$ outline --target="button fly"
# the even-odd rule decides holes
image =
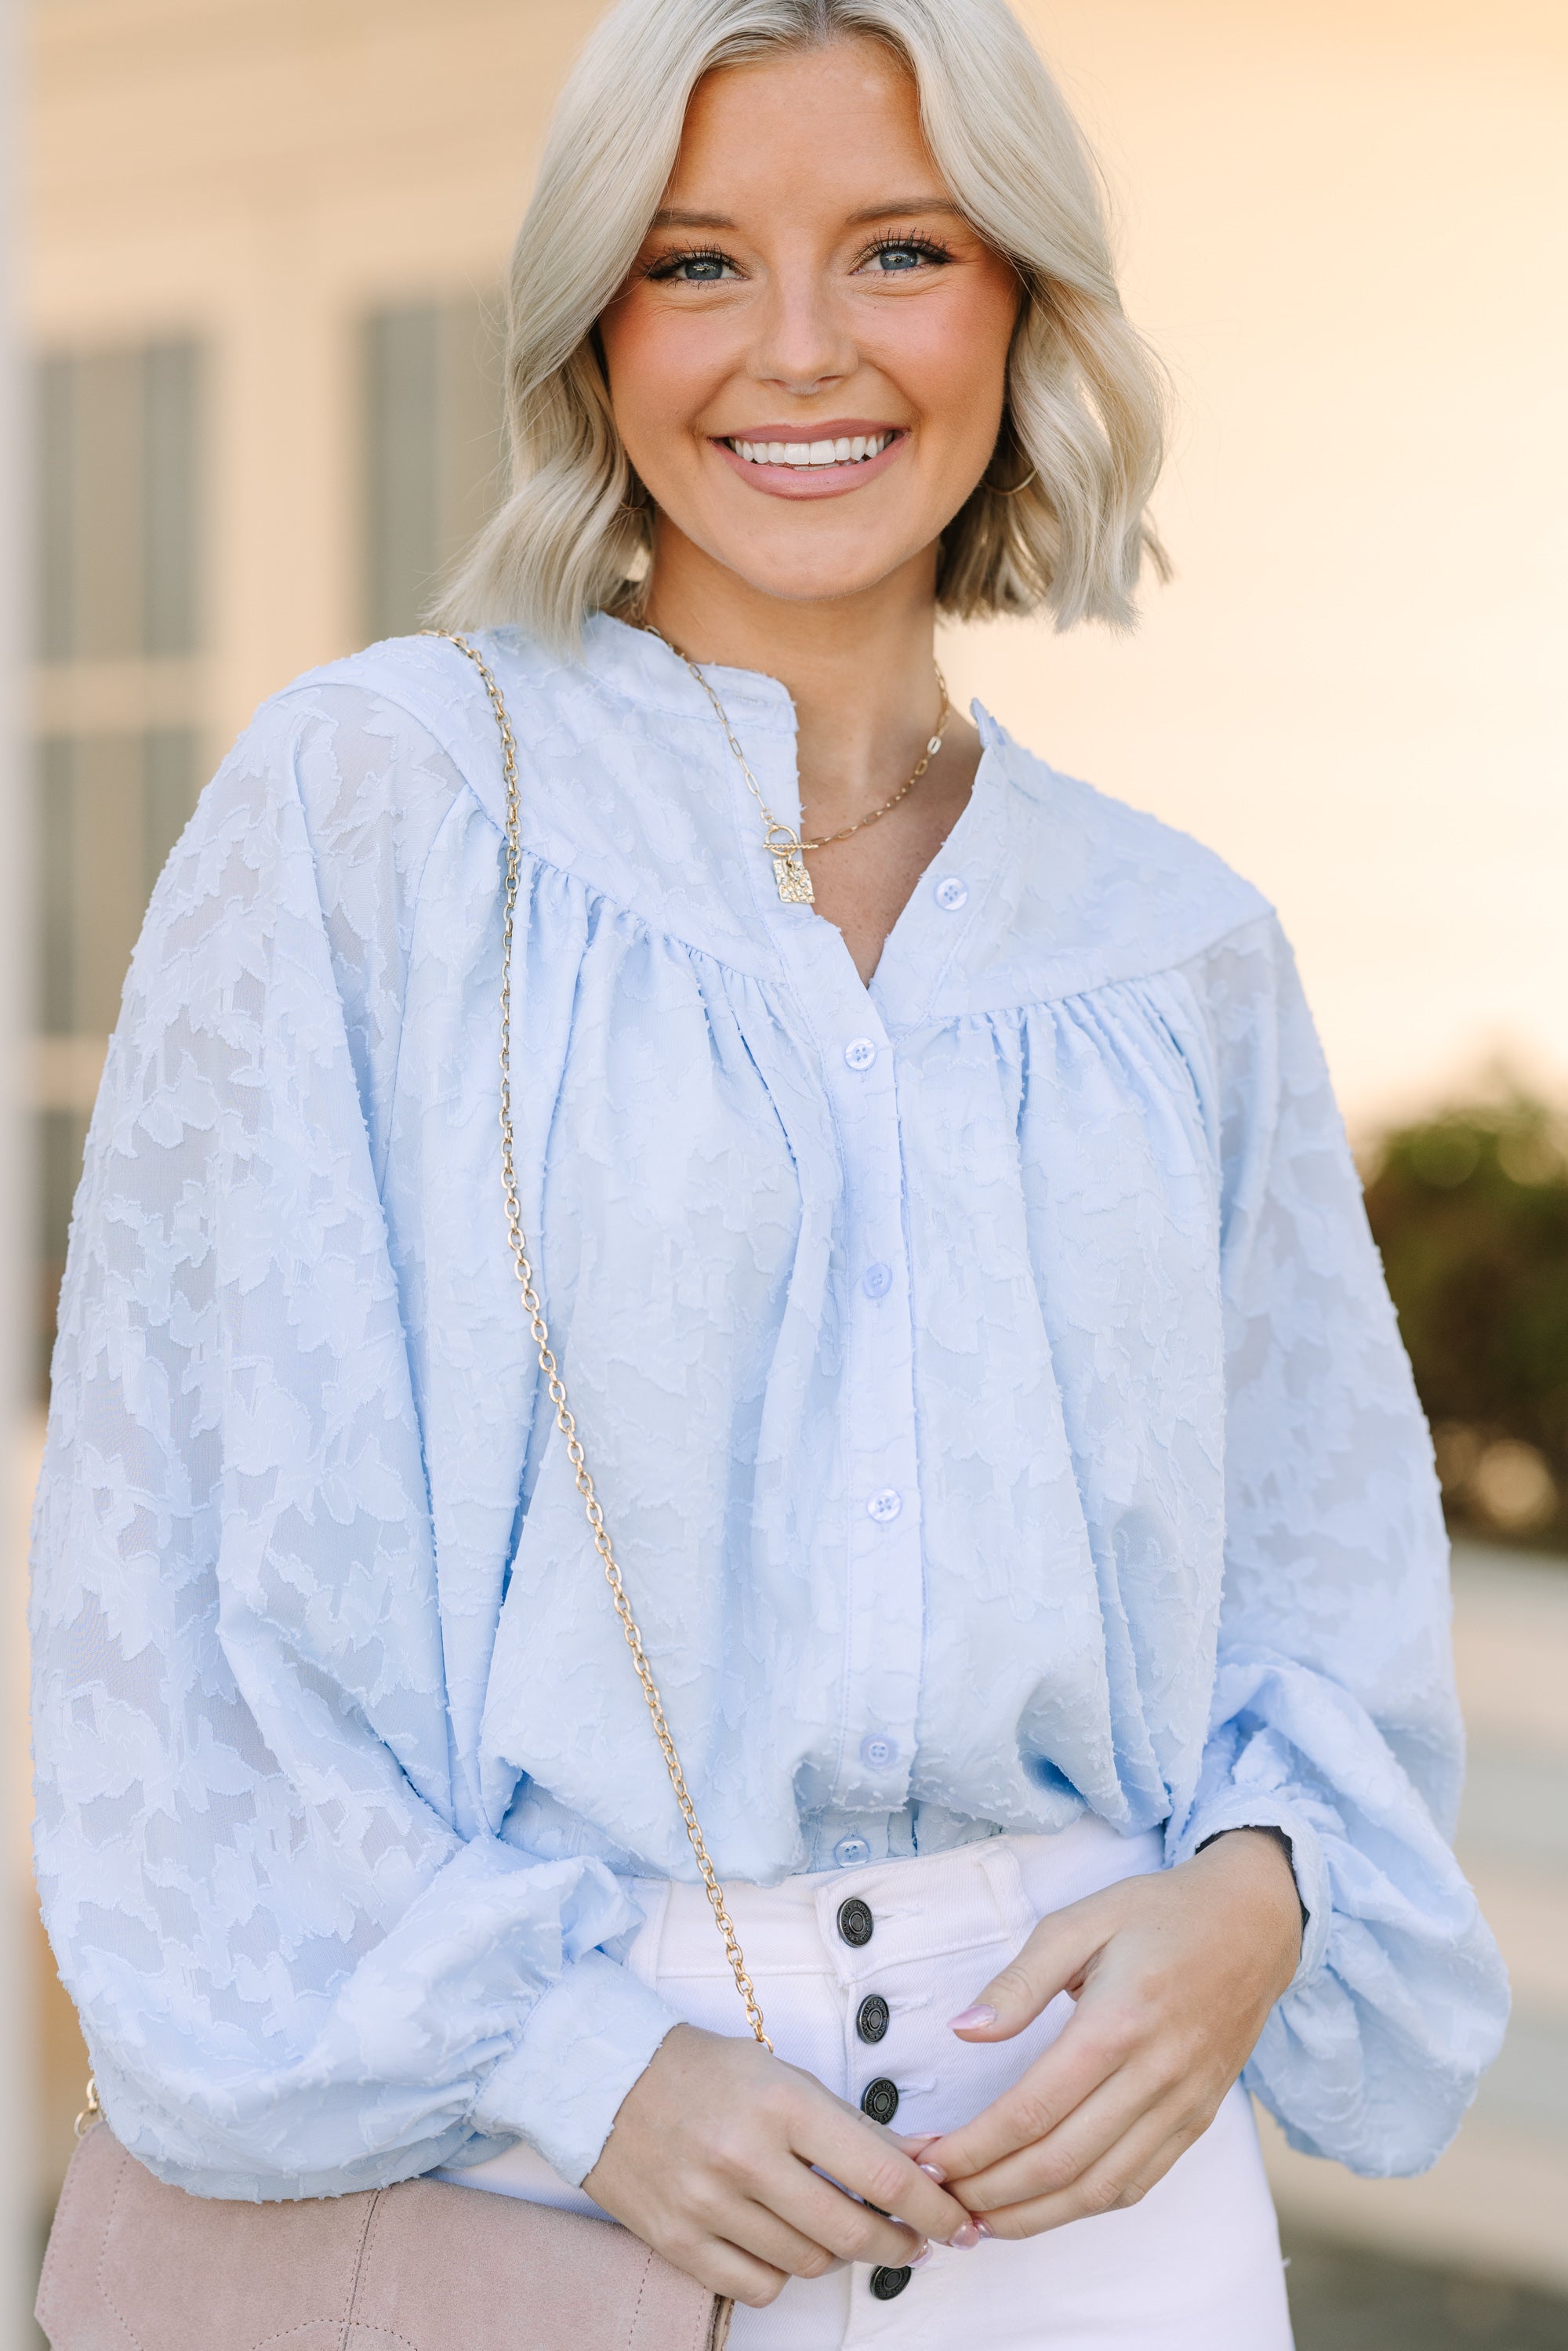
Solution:
[[[877,1046],[871,1038],[860,1037],[851,1040],[844,1048],[844,1060],[852,1070],[862,1071],[872,1067],[877,1057]]]
[[[862,2042],[870,2044],[879,2043],[889,2029],[890,2011],[888,2001],[880,1995],[873,1993],[866,1996],[861,2004],[856,2015],[856,2032]]]
[[[881,2125],[891,2124],[898,2109],[900,2095],[896,2085],[888,2077],[879,2077],[866,2085],[860,2101],[862,2110],[869,2118]]]
[[[862,1948],[871,1941],[874,1928],[873,1915],[869,1906],[862,1898],[851,1896],[840,1906],[837,1915],[838,1930],[842,1940],[852,1947]]]

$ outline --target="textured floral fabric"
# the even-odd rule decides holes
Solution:
[[[1286,1830],[1310,1917],[1300,1974],[1270,2022],[1247,2078],[1300,2143],[1375,2173],[1426,2165],[1449,2137],[1502,2030],[1501,1965],[1446,1845],[1459,1780],[1442,1531],[1427,1444],[1307,1011],[1276,923],[1258,894],[1191,841],[1049,770],[990,723],[973,800],[898,923],[868,992],[832,926],[777,899],[755,810],[696,682],[653,640],[601,618],[571,664],[503,634],[487,639],[521,744],[524,852],[514,1032],[521,1198],[558,1350],[717,1866],[750,1882],[1067,1823],[1085,1807],[1126,1833],[1165,1823],[1172,1859],[1239,1822]],[[266,705],[210,788],[154,894],[94,1119],[70,1248],[36,1533],[37,1857],[47,1922],[115,2129],[162,2176],[206,2193],[273,2198],[352,2189],[490,2154],[520,2135],[579,2180],[671,2018],[622,1966],[635,1875],[690,1877],[692,1864],[540,1385],[506,1250],[497,1114],[503,803],[498,738],[475,671],[451,644],[411,639],[318,671]],[[774,681],[712,673],[772,806],[794,812],[793,711]]]

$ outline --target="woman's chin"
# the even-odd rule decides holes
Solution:
[[[923,559],[927,550],[911,548],[902,534],[897,541],[760,550],[754,536],[710,539],[699,552],[756,598],[792,605],[840,602],[876,590],[913,560]],[[664,568],[655,558],[655,576]]]

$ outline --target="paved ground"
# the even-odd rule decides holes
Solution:
[[[1484,2283],[1287,2230],[1290,2294],[1298,2351],[1564,2351],[1568,2344],[1568,2301],[1502,2283]]]

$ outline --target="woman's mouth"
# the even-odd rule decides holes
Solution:
[[[825,420],[818,431],[808,434],[800,427],[763,426],[753,432],[713,437],[712,445],[748,486],[774,496],[800,499],[838,496],[876,478],[888,465],[898,463],[900,451],[910,437],[909,427],[889,427],[862,419]]]
[[[800,469],[848,463],[861,464],[878,456],[898,435],[891,429],[869,434],[842,435],[809,440],[765,441],[727,435],[726,444],[747,464],[781,465]]]

